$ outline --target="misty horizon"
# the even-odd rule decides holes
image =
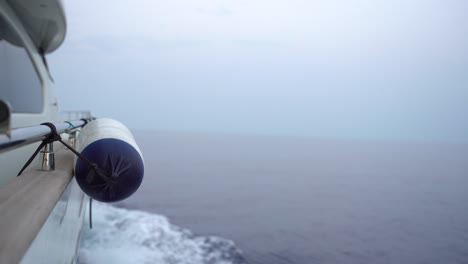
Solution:
[[[65,1],[68,23],[67,40],[61,48],[50,56],[50,69],[55,79],[61,109],[89,109],[98,117],[113,117],[136,129],[178,130],[187,131],[292,135],[318,137],[459,142],[468,142],[468,123],[464,121],[468,112],[468,76],[466,72],[468,61],[468,2],[459,0],[403,1],[360,0],[346,1],[207,1],[155,1],[141,0],[130,3],[125,1],[101,2]]]

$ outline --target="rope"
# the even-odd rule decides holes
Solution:
[[[28,160],[20,171],[17,176],[21,175],[23,171],[27,168],[37,155],[39,152],[45,145],[61,139],[60,135],[58,134],[55,126],[51,123],[43,123],[40,125],[43,125],[48,126],[51,130],[51,131],[41,143],[30,158]]]
[[[86,126],[89,122],[89,120],[85,118],[81,118],[80,120],[85,122],[86,123],[82,126]]]
[[[47,136],[41,143],[30,158],[28,160],[20,171],[17,176],[20,176],[25,169],[27,168],[37,155],[42,148],[46,145],[53,142],[57,141],[63,144],[67,148],[74,153],[77,157],[85,162],[89,167],[95,171],[97,175],[103,179],[107,183],[115,183],[115,180],[108,176],[106,172],[98,167],[97,164],[92,162],[80,153],[78,152],[72,147],[63,141],[61,137],[58,133],[54,124],[48,122],[40,124],[44,125],[50,128],[51,132]]]
[[[64,122],[67,123],[69,126],[65,132],[66,133],[67,133],[73,136],[76,136],[77,132],[78,131],[73,129],[79,128],[77,127],[75,127],[71,122],[67,121]],[[75,130],[73,131],[71,130]],[[86,122],[85,123],[86,125]]]
[[[69,124],[69,129],[68,127],[69,130],[72,129],[76,128],[72,123],[68,121],[65,121],[63,122]]]
[[[20,171],[17,176],[20,176],[25,169],[27,168],[37,155],[42,148],[46,145],[57,141],[63,144],[67,148],[74,153],[77,157],[85,162],[89,167],[95,171],[97,175],[103,179],[107,183],[116,183],[111,177],[107,176],[105,171],[101,169],[94,163],[89,160],[84,156],[78,152],[72,147],[63,141],[54,124],[47,122],[40,125],[44,125],[50,128],[51,131],[41,143],[38,147],[33,154],[24,165]],[[89,226],[92,230],[92,197],[89,200]],[[69,122],[65,122],[71,126],[66,130],[71,130],[77,128]],[[85,119],[81,119],[85,121],[85,125],[89,122]],[[76,131],[72,131],[73,135],[77,132]]]

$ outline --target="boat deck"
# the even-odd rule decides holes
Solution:
[[[23,174],[4,186],[0,187],[0,210],[2,213],[0,224],[0,234],[2,234],[0,241],[0,263],[19,263],[25,254],[38,233],[69,184],[73,176],[72,170],[73,166],[73,153],[65,148],[58,148],[55,155],[56,163],[56,167],[54,171],[44,171],[40,170],[40,163],[38,157]]]

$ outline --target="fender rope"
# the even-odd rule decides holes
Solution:
[[[74,153],[77,157],[85,162],[89,167],[95,171],[97,175],[103,179],[107,183],[115,183],[113,179],[107,175],[105,171],[101,169],[95,164],[78,152],[72,147],[63,141],[60,135],[57,131],[55,125],[49,122],[40,124],[46,126],[50,128],[51,132],[47,136],[41,143],[30,158],[28,160],[20,171],[17,176],[20,176],[25,169],[27,168],[37,155],[42,148],[47,144],[57,141],[63,144],[67,148]]]

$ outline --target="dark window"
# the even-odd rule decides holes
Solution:
[[[22,46],[21,42],[15,33],[11,29],[7,23],[0,17],[0,98],[9,102],[12,107],[13,112],[20,113],[38,113],[42,112],[42,89],[40,80],[27,52]]]

